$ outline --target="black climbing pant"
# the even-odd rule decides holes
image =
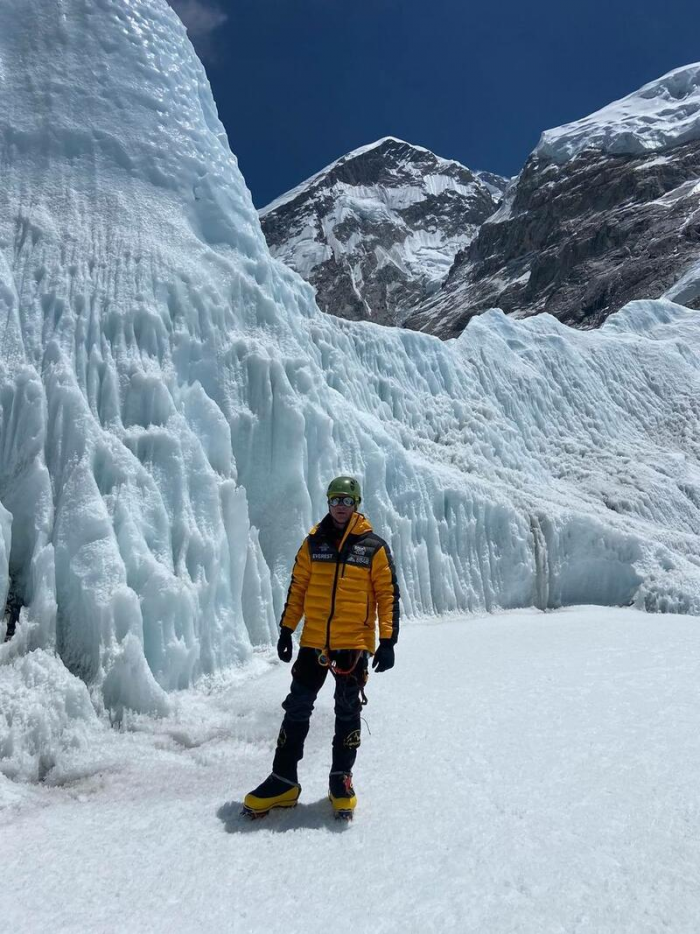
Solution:
[[[329,668],[319,663],[319,653],[314,648],[302,647],[292,668],[292,682],[290,692],[282,705],[285,714],[279,734],[273,766],[273,772],[291,781],[298,781],[297,765],[303,756],[304,742],[308,733],[311,716],[317,696],[327,677]],[[337,662],[338,669],[345,671],[352,667],[348,674],[335,674],[335,731],[333,739],[331,771],[350,772],[354,764],[361,737],[361,692],[367,680],[369,654],[348,650],[335,650],[330,653],[331,660]]]

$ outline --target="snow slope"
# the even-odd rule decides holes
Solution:
[[[358,474],[365,486],[364,509],[395,552],[404,609],[409,614],[581,602],[633,603],[651,610],[700,613],[699,315],[667,302],[635,302],[597,333],[574,333],[547,316],[516,323],[494,310],[475,321],[458,341],[335,320],[318,312],[310,286],[269,256],[254,207],[219,122],[205,75],[178,19],[163,0],[65,0],[61,5],[29,0],[0,6],[0,151],[0,592],[12,585],[24,604],[16,637],[0,648],[0,767],[7,775],[37,779],[55,770],[107,709],[118,719],[125,707],[164,715],[171,707],[168,693],[234,664],[242,664],[273,637],[296,547],[322,513],[326,481],[341,470]],[[50,718],[42,698],[58,698]]]
[[[320,694],[301,768],[302,797],[297,809],[250,824],[239,816],[242,797],[268,770],[290,668],[277,664],[253,677],[180,695],[171,720],[132,719],[125,733],[102,729],[90,757],[78,755],[54,785],[19,786],[0,779],[0,859],[8,883],[0,888],[0,915],[8,932],[31,934],[234,931],[238,934],[325,934],[429,932],[436,934],[660,934],[696,934],[700,905],[700,814],[697,791],[700,751],[697,717],[700,628],[692,617],[658,616],[620,609],[579,608],[545,614],[531,611],[405,627],[393,671],[369,679],[365,730],[354,776],[360,802],[352,826],[336,826],[325,798],[333,715],[330,685]]]
[[[544,132],[534,152],[535,157],[549,159],[561,163],[573,158],[584,150],[595,149],[612,154],[638,154],[650,151],[662,152],[677,145],[700,139],[700,63],[694,63],[671,71],[630,94],[577,121]]]
[[[391,136],[387,136],[368,144],[357,148],[337,159],[298,185],[281,195],[259,210],[259,215],[263,217],[312,190],[322,180],[333,174],[337,168],[379,148],[388,143],[398,144],[427,157],[439,167],[444,174],[436,176],[432,184],[433,188],[440,184],[444,188],[450,187],[450,172],[456,169],[465,170],[464,166],[455,160],[444,159],[424,147]],[[496,200],[502,195],[506,179],[493,173],[477,170],[472,173],[480,182],[488,187]],[[417,190],[408,193],[404,196],[404,200],[421,200],[419,193],[422,188],[430,189],[432,183],[416,176]]]

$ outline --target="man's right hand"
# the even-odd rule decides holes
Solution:
[[[279,659],[286,663],[290,662],[293,654],[292,634],[292,630],[284,626],[281,626],[280,633],[277,645],[277,652]]]

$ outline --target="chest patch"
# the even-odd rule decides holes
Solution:
[[[346,560],[346,564],[362,567],[369,567],[371,563],[373,553],[373,549],[364,544],[354,544],[351,548]]]
[[[311,543],[310,551],[310,555],[312,562],[318,562],[331,563],[337,561],[337,552],[329,543],[322,541]]]
[[[362,556],[351,554],[348,558],[346,562],[347,565],[353,565],[358,566],[369,567],[371,562],[371,558],[367,556]]]
[[[371,565],[373,557],[382,545],[382,541],[372,536],[348,546],[341,563],[369,569]],[[337,562],[340,557],[337,550],[327,541],[316,541],[310,540],[310,557],[313,562],[332,563]]]

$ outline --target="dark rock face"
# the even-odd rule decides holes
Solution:
[[[404,325],[446,338],[457,336],[473,316],[493,306],[520,317],[547,312],[569,325],[585,328],[599,327],[606,317],[633,299],[660,297],[700,260],[700,142],[694,141],[668,150],[637,155],[611,155],[589,149],[563,165],[531,157],[515,184],[506,194],[502,208],[484,223],[470,247],[459,253],[443,287],[411,313]],[[698,308],[700,286],[690,288],[677,299]]]
[[[367,319],[384,324],[399,324],[411,308],[437,290],[448,274],[456,254],[470,243],[483,221],[495,211],[506,181],[495,175],[475,173],[456,162],[442,159],[430,152],[391,137],[347,155],[259,213],[262,227],[273,255],[300,273],[316,288],[318,305],[325,311],[348,319]]]

